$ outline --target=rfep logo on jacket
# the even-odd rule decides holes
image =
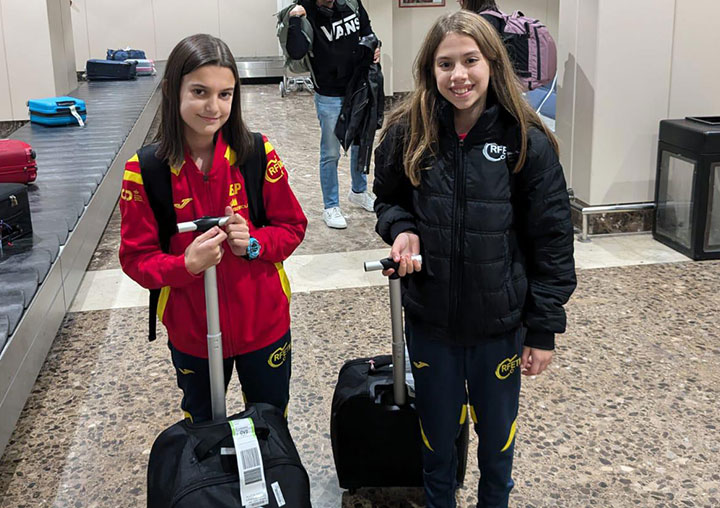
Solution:
[[[507,154],[507,147],[493,143],[486,143],[483,149],[483,153],[486,159],[492,162],[499,162],[505,159]]]

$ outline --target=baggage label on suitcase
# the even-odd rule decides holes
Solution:
[[[265,506],[268,502],[268,497],[261,453],[258,441],[254,431],[254,427],[251,418],[229,421],[232,432],[235,449],[240,480],[239,482],[240,488],[242,506],[248,507]]]

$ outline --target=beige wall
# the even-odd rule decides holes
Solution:
[[[395,61],[394,51],[395,45],[395,37],[393,31],[393,2],[386,0],[364,0],[363,3],[368,13],[373,30],[378,37],[382,41],[381,56],[381,65],[383,70],[384,80],[384,91],[386,95],[392,95],[394,87],[394,82],[392,69]]]
[[[720,80],[720,67],[707,64],[715,60],[720,37],[713,23],[720,15],[720,3],[713,0],[638,0],[632,2],[611,2],[596,0],[561,0],[559,12],[560,28],[558,49],[560,66],[557,115],[557,133],[561,142],[561,160],[577,197],[587,204],[594,205],[653,201],[654,197],[658,125],[660,120],[695,114],[718,114],[720,103],[717,84]]]
[[[82,71],[88,58],[103,58],[107,48],[131,47],[145,50],[149,58],[164,60],[178,41],[187,36],[197,33],[208,33],[222,38],[227,43],[236,57],[274,56],[280,54],[275,33],[275,19],[273,15],[278,9],[278,2],[267,0],[216,0],[199,2],[195,0],[127,0],[123,2],[123,11],[132,12],[132,16],[110,14],[116,12],[119,4],[114,0],[73,0],[73,24],[78,27],[75,31],[76,68]]]
[[[0,76],[7,74],[4,80],[6,85],[0,84],[0,92],[5,92],[0,98],[2,116],[0,120],[22,120],[28,118],[26,103],[27,99],[51,96],[56,95],[55,76],[52,54],[47,5],[45,1],[9,0],[1,0],[0,5],[0,18],[2,22],[0,29],[4,45],[4,60],[1,64],[7,71],[0,71]]]
[[[0,4],[0,121],[5,120],[10,120],[14,118],[12,112],[12,96],[10,90],[10,80],[8,72],[8,53],[5,45],[4,20],[2,7]]]
[[[71,19],[70,3],[66,0],[47,0],[47,7],[51,45],[52,62],[54,67],[55,89],[55,95],[62,95],[77,87],[77,77],[75,66],[73,35]]]
[[[720,14],[720,2],[716,0],[677,0],[676,8],[669,107],[668,117],[675,118],[693,115],[720,115],[720,69],[718,54],[720,47],[720,31],[718,27],[718,18]]]

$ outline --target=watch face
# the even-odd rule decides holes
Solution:
[[[260,251],[260,245],[258,241],[254,238],[250,238],[248,245],[247,252],[248,252],[248,256],[252,259],[258,256]]]

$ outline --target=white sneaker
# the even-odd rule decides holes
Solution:
[[[323,218],[327,226],[331,228],[339,229],[343,229],[347,228],[347,223],[339,207],[334,207],[323,210]]]
[[[374,212],[374,204],[376,197],[372,192],[367,190],[361,193],[356,193],[351,190],[348,196],[348,199],[351,203],[361,207],[367,211]]]

